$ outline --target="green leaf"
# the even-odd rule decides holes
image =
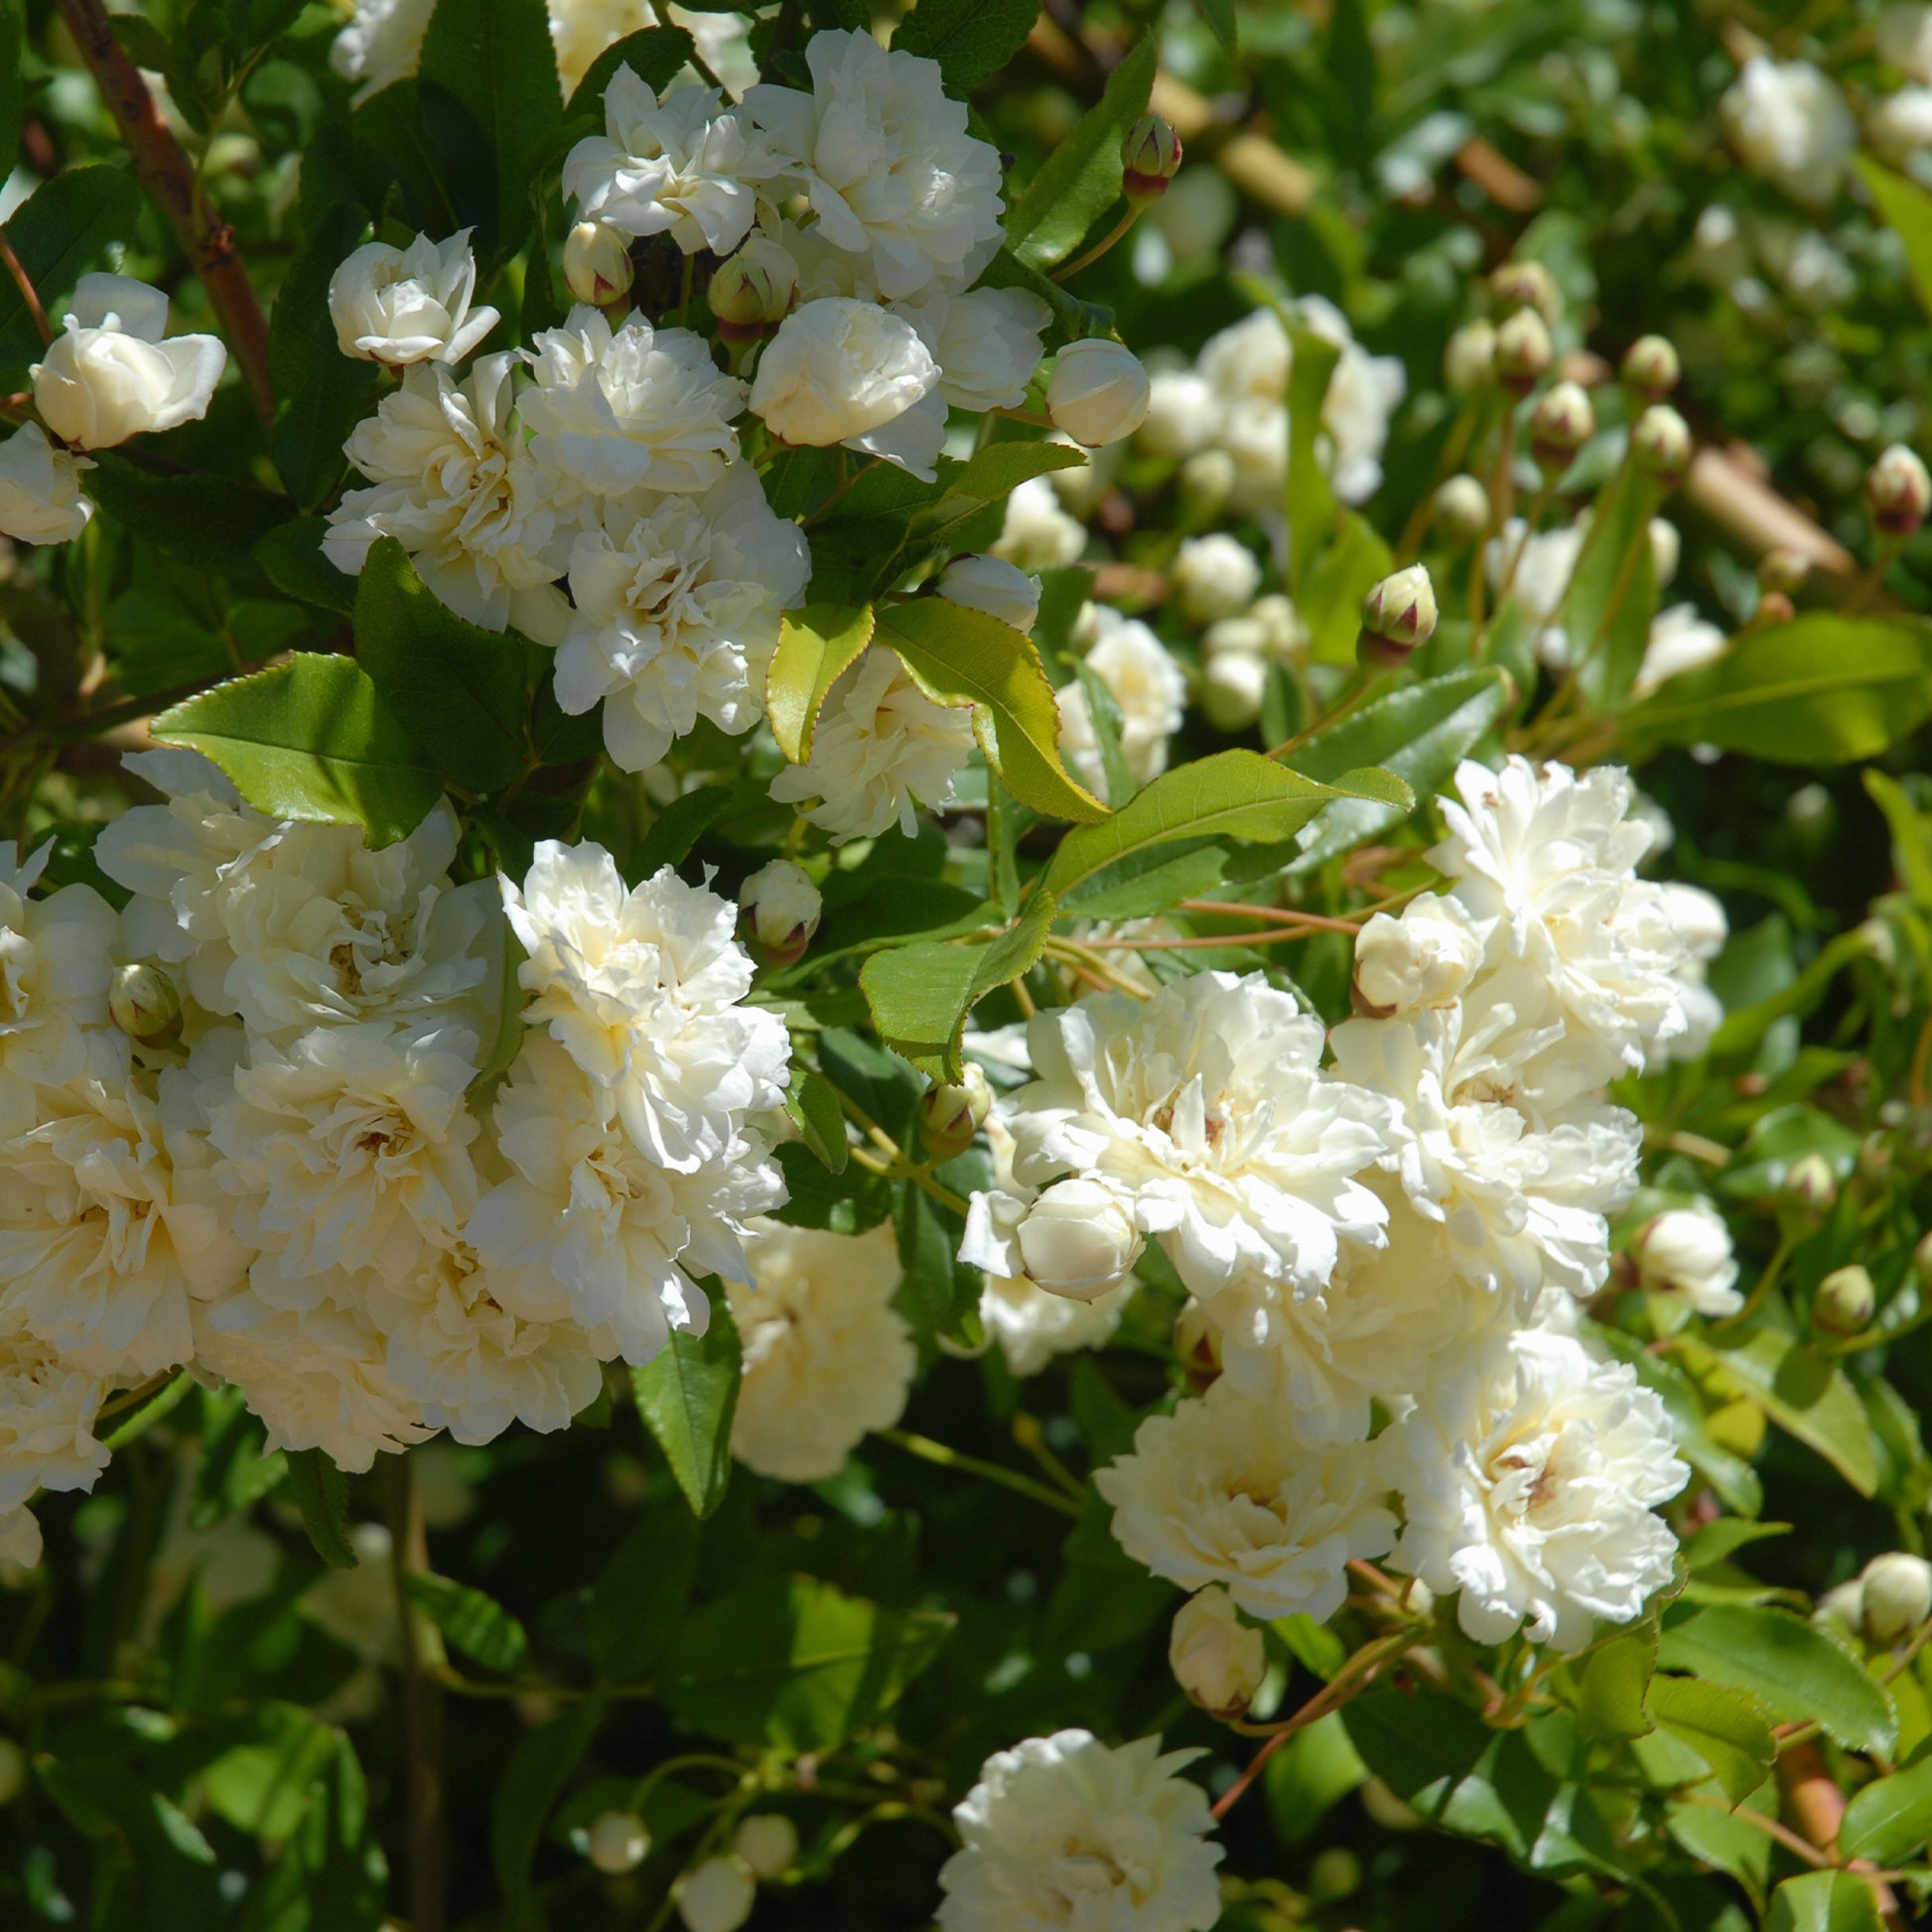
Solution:
[[[1676,745],[1706,744],[1777,762],[1823,766],[1872,758],[1932,716],[1932,623],[1917,618],[1852,617],[1819,611],[1736,638],[1723,658],[1676,678],[1624,714],[1625,732],[1634,741]]]
[[[1881,1867],[1898,1866],[1913,1858],[1932,1838],[1932,1755],[1926,1756],[1864,1786],[1850,1800],[1839,1829],[1838,1849],[1845,1860],[1864,1859]]]
[[[878,634],[895,648],[921,689],[937,704],[970,703],[982,752],[1017,799],[1044,815],[1086,823],[1105,818],[1107,809],[1066,772],[1058,752],[1058,710],[1036,649],[1025,634],[985,614],[933,596],[887,608],[878,615]]]
[[[894,50],[935,60],[947,90],[961,99],[998,73],[1025,45],[1038,11],[1037,0],[920,0],[898,26],[892,43]]]
[[[1331,1807],[1365,1781],[1370,1773],[1351,1742],[1338,1711],[1330,1711],[1311,1725],[1290,1736],[1285,1747],[1276,1752],[1267,1766],[1263,1790],[1276,1836],[1284,1845],[1298,1845],[1311,1837]]]
[[[1393,559],[1387,544],[1370,523],[1355,510],[1342,512],[1332,541],[1321,552],[1297,598],[1310,630],[1311,654],[1317,663],[1350,664],[1355,660],[1363,600],[1371,589],[1392,571]]]
[[[592,1696],[569,1706],[561,1716],[521,1736],[512,1750],[495,1790],[492,1820],[492,1856],[497,1884],[512,1927],[533,1928],[543,1924],[530,1871],[548,1817],[555,1807],[569,1777],[588,1748],[604,1716],[603,1700]]]
[[[430,20],[419,61],[419,79],[446,87],[470,112],[488,141],[496,168],[497,250],[507,252],[518,245],[531,219],[528,192],[535,158],[563,120],[560,87],[544,10],[526,0],[441,0]]]
[[[252,548],[291,516],[291,502],[224,476],[158,474],[139,467],[124,455],[101,450],[87,479],[87,489],[104,510],[136,536],[177,561],[212,577],[248,579],[256,575]]]
[[[1910,283],[1922,309],[1932,317],[1932,195],[1916,183],[1880,165],[1866,154],[1856,156],[1856,164],[1884,222],[1896,232],[1903,244]]]
[[[659,812],[636,850],[635,863],[638,877],[648,879],[664,866],[681,865],[704,832],[721,816],[731,803],[732,792],[729,786],[704,786],[675,798]]]
[[[200,751],[229,776],[248,803],[275,817],[314,822],[363,825],[372,846],[381,847],[408,835],[440,800],[443,786],[433,767],[384,707],[366,673],[347,658],[300,653],[280,666],[220,685],[169,709],[152,722],[156,740]]]
[[[1774,1842],[1760,1826],[1747,1823],[1743,1811],[1727,1812],[1715,1802],[1700,1802],[1694,1798],[1667,1806],[1665,1817],[1668,1832],[1692,1857],[1734,1878],[1744,1889],[1755,1911],[1762,1912]]]
[[[286,1703],[268,1702],[249,1712],[243,1722],[255,1735],[221,1753],[198,1772],[200,1787],[210,1809],[237,1829],[271,1844],[282,1844],[297,1832],[309,1809],[316,1783],[333,1766],[338,1734],[303,1709]]]
[[[973,1339],[967,1332],[967,1317],[976,1312],[983,1285],[981,1272],[957,1258],[962,1231],[961,1223],[913,1181],[905,1180],[896,1185],[893,1208],[896,1243],[904,1279],[931,1334],[965,1342]]]
[[[778,641],[766,676],[765,709],[772,733],[787,759],[800,764],[809,758],[816,722],[832,683],[864,653],[874,634],[874,613],[869,605],[855,609],[815,604],[782,615]]]
[[[1290,540],[1289,561],[1293,588],[1305,598],[1316,595],[1312,569],[1321,560],[1335,526],[1337,503],[1319,453],[1323,405],[1341,350],[1335,344],[1287,318],[1293,357],[1289,385],[1289,434],[1287,506]],[[1346,641],[1346,656],[1353,656],[1356,635],[1351,628]],[[1318,641],[1323,633],[1311,618],[1311,626]],[[1357,610],[1368,585],[1353,599]]]
[[[620,1543],[599,1573],[592,1590],[589,1631],[590,1651],[599,1682],[632,1686],[649,1679],[662,1649],[685,1614],[697,1568],[700,1538],[697,1520],[674,1496],[653,1502]]]
[[[1715,1685],[1748,1693],[1780,1722],[1816,1722],[1846,1749],[1887,1752],[1896,1738],[1897,1722],[1884,1691],[1831,1638],[1788,1611],[1773,1606],[1711,1606],[1663,1629],[1659,1651],[1659,1668],[1690,1673]]]
[[[881,1039],[937,1082],[962,1079],[961,1036],[972,1006],[987,993],[1024,975],[1038,959],[1057,909],[1050,892],[1037,891],[1018,923],[984,944],[913,944],[875,953],[861,970],[860,981]]]
[[[1225,54],[1232,60],[1239,58],[1238,29],[1238,13],[1234,0],[1199,0],[1199,11]]]
[[[245,1924],[251,1932],[364,1932],[382,1923],[387,1871],[381,1848],[370,1830],[366,1783],[349,1739],[332,1731],[332,1752],[312,1787],[308,1806],[299,1826],[277,1858],[251,1887]]]
[[[1622,702],[1641,664],[1656,604],[1656,588],[1648,525],[1664,493],[1658,483],[1627,463],[1600,496],[1566,594],[1561,618],[1578,664],[1579,683],[1585,696],[1599,710],[1615,709]]]
[[[57,329],[79,276],[100,265],[109,244],[132,239],[142,212],[142,194],[131,175],[115,166],[69,166],[42,185],[5,224],[6,236],[41,299],[51,324]],[[43,345],[39,330],[12,275],[0,275],[0,378],[9,390],[25,387],[25,368],[39,358]]]
[[[1843,1870],[1827,1870],[1786,1879],[1774,1891],[1764,1923],[1765,1932],[1884,1932],[1871,1880]]]
[[[282,521],[256,542],[251,555],[274,588],[306,604],[345,616],[353,612],[357,581],[344,573],[322,553],[321,544],[329,526],[325,518],[312,516]]]
[[[342,353],[328,304],[329,285],[338,267],[362,238],[368,222],[363,208],[345,205],[333,208],[311,227],[276,295],[270,320],[269,372],[277,404],[270,451],[285,486],[304,509],[312,509],[328,498],[345,472],[344,442],[368,407],[377,380],[376,364]]]
[[[742,1370],[742,1347],[724,1293],[713,1288],[709,1326],[702,1338],[673,1330],[665,1347],[649,1364],[630,1372],[640,1414],[663,1452],[694,1514],[708,1518],[723,1500],[731,1470],[730,1441]]]
[[[320,1449],[287,1451],[290,1482],[308,1537],[319,1555],[333,1567],[345,1570],[357,1568],[360,1562],[348,1538],[346,1516],[346,1480],[340,1468]]]
[[[1042,270],[1056,266],[1074,252],[1094,222],[1120,199],[1124,172],[1120,149],[1127,130],[1147,111],[1158,61],[1157,36],[1146,34],[1109,76],[1102,99],[1051,152],[1007,217],[1008,244],[1023,263]]]
[[[529,1646],[523,1625],[485,1592],[437,1574],[413,1574],[405,1577],[404,1589],[410,1600],[437,1626],[452,1646],[486,1669],[504,1676],[514,1675],[527,1659]]]
[[[451,612],[422,582],[398,541],[384,536],[371,549],[357,583],[354,617],[357,658],[392,714],[410,721],[411,736],[435,757],[444,777],[479,794],[500,789],[525,773],[531,759],[525,744],[524,649],[514,633],[484,630]]]
[[[1760,1787],[1776,1766],[1777,1741],[1753,1698],[1693,1678],[1660,1675],[1651,1680],[1644,1702],[1649,1717],[1703,1757],[1734,1806]]]
[[[831,1082],[814,1069],[796,1067],[786,1098],[786,1111],[797,1127],[806,1146],[831,1173],[841,1173],[848,1164],[850,1154],[838,1092]]]
[[[1418,799],[1445,791],[1456,767],[1492,730],[1513,699],[1513,685],[1504,671],[1486,667],[1466,669],[1394,689],[1311,738],[1292,756],[1293,768],[1322,782],[1333,783],[1349,770],[1380,766],[1403,780]],[[1413,805],[1403,810],[1353,797],[1326,804],[1311,838],[1291,863],[1293,872],[1311,871],[1401,822]]]
[[[1088,913],[1092,903],[1146,867],[1150,854],[1180,841],[1281,841],[1289,838],[1338,795],[1335,789],[1250,751],[1235,749],[1179,765],[1153,780],[1117,813],[1099,823],[1077,828],[1065,837],[1042,878],[1041,889],[1053,895],[1062,911]]]
[[[22,129],[23,83],[21,67],[26,38],[26,19],[18,0],[0,0],[0,154],[11,158],[18,154]]]
[[[1613,1637],[1590,1652],[1577,1676],[1576,1708],[1580,1728],[1588,1736],[1603,1739],[1627,1739],[1646,1735],[1654,1727],[1645,1708],[1645,1693],[1654,1670],[1656,1647],[1655,1633],[1641,1630]]]
[[[589,68],[569,100],[566,117],[572,121],[588,116],[602,123],[604,94],[621,67],[627,66],[655,92],[663,94],[691,59],[694,46],[689,32],[676,26],[653,26],[628,34],[602,52]]]
[[[806,1577],[761,1579],[697,1611],[679,1631],[665,1651],[659,1685],[663,1701],[681,1724],[733,1743],[768,1746],[788,1754],[829,1751],[880,1719],[909,1681],[929,1664],[952,1627],[952,1616],[932,1611],[894,1611]]]

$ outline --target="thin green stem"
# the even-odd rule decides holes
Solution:
[[[1121,218],[1100,242],[1070,263],[1053,272],[1051,279],[1057,283],[1063,283],[1108,253],[1132,228],[1140,215],[1142,204],[1132,202]]]
[[[1081,1506],[1069,1497],[1013,1469],[963,1453],[930,1438],[895,1428],[876,1432],[880,1438],[934,1465],[979,1476],[1062,1514],[1077,1519],[1083,1514]]]

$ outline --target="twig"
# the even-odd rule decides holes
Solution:
[[[265,424],[272,424],[276,408],[269,374],[267,323],[230,225],[218,217],[198,188],[193,167],[166,122],[137,66],[118,42],[102,0],[57,0],[58,8],[130,148],[135,174],[157,203],[196,269],[225,333],[257,412]],[[435,1932],[419,1924],[414,1932]]]
[[[876,1432],[880,1438],[934,1465],[977,1475],[1077,1520],[1083,1509],[1071,1497],[1005,1466],[963,1453],[927,1437],[894,1428]]]
[[[1102,239],[1072,262],[1054,271],[1051,280],[1061,284],[1108,253],[1133,227],[1141,211],[1141,204],[1131,202],[1123,216]]]
[[[405,1721],[409,1800],[409,1876],[412,1932],[447,1932],[444,1726],[443,1691],[436,1674],[443,1664],[440,1636],[407,1591],[408,1577],[428,1573],[425,1524],[407,1453],[385,1459],[392,1568],[403,1637]]]
[[[1684,1793],[1689,1800],[1736,1818],[1762,1831],[1807,1863],[1817,1868],[1830,1868],[1832,1861],[1808,1841],[1778,1821],[1742,1805],[1735,1810],[1719,1800],[1697,1792]]]
[[[44,344],[52,344],[54,334],[39,294],[19,257],[5,233],[4,227],[0,227],[0,257],[18,287],[27,308],[35,323]]]

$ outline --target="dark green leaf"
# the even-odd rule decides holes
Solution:
[[[634,1685],[650,1678],[664,1645],[685,1614],[697,1567],[700,1534],[695,1516],[675,1497],[653,1503],[620,1543],[599,1574],[593,1588],[590,1613],[590,1653],[600,1681],[617,1685]]]
[[[495,1790],[492,1833],[493,1862],[497,1884],[511,1924],[521,1930],[543,1924],[530,1871],[548,1818],[601,1724],[604,1712],[603,1700],[594,1697],[580,1700],[550,1722],[522,1735],[511,1752]]]
[[[627,65],[654,92],[662,94],[691,59],[694,46],[690,34],[680,27],[654,25],[629,34],[603,51],[589,68],[569,100],[567,118],[574,121],[587,115],[602,123],[604,94],[619,69]]]
[[[730,1440],[742,1369],[741,1345],[723,1290],[713,1290],[708,1330],[701,1338],[673,1331],[664,1349],[649,1364],[630,1373],[640,1414],[664,1454],[694,1514],[708,1518],[723,1500],[731,1472]]]
[[[1869,155],[1856,156],[1857,166],[1882,218],[1897,234],[1903,246],[1911,285],[1922,309],[1932,317],[1932,196],[1917,183],[1878,164]]]
[[[359,1560],[348,1539],[346,1516],[346,1480],[338,1466],[319,1449],[287,1451],[291,1486],[312,1545],[329,1565],[344,1570],[358,1568]]]
[[[1909,1862],[1932,1838],[1932,1756],[1921,1756],[1917,1761],[1873,1781],[1855,1794],[1845,1812],[1838,1836],[1838,1848],[1843,1859],[1865,1859],[1880,1866],[1894,1866]]]
[[[87,480],[88,490],[102,508],[135,535],[181,563],[215,577],[253,578],[258,568],[251,554],[254,546],[292,516],[291,502],[224,476],[160,474],[139,467],[126,456],[102,450]]]
[[[1311,654],[1319,663],[1352,663],[1356,655],[1362,603],[1368,593],[1393,568],[1393,557],[1385,541],[1369,521],[1351,509],[1341,513],[1333,539],[1321,552],[1297,597],[1310,629]]]
[[[434,1623],[453,1647],[489,1671],[513,1676],[526,1661],[529,1645],[523,1625],[484,1591],[436,1574],[420,1573],[406,1576],[404,1587],[409,1599]]]
[[[322,552],[321,545],[329,526],[325,518],[310,516],[282,522],[257,541],[251,554],[276,590],[310,605],[345,616],[353,612],[357,581],[337,568]]]
[[[1655,1633],[1639,1630],[1609,1639],[1591,1652],[1577,1673],[1576,1708],[1580,1728],[1588,1736],[1605,1739],[1628,1739],[1648,1734],[1653,1725],[1645,1710],[1645,1691],[1650,1682],[1655,1660]]]
[[[1318,586],[1312,570],[1322,559],[1334,531],[1337,503],[1322,461],[1323,405],[1341,350],[1335,344],[1306,327],[1290,326],[1292,356],[1288,401],[1290,411],[1287,497],[1292,585],[1302,598],[1318,597],[1314,616],[1308,615],[1316,658],[1330,657],[1325,602],[1334,592]],[[1339,661],[1352,657],[1358,623],[1347,627]],[[1368,586],[1354,598],[1356,612]],[[1359,530],[1359,518],[1348,529]]]
[[[936,60],[948,91],[962,98],[996,74],[1024,46],[1038,12],[1036,0],[919,0],[895,33],[893,50]]]
[[[110,243],[131,240],[141,213],[142,196],[130,173],[109,165],[69,166],[42,185],[5,224],[6,235],[56,330],[80,275],[99,266]],[[43,339],[12,275],[0,275],[0,380],[10,389],[24,388],[26,367],[39,358]]]
[[[648,879],[664,866],[682,865],[697,841],[731,804],[732,792],[728,786],[705,786],[677,797],[659,811],[637,849],[635,860],[637,876]]]
[[[1657,600],[1649,525],[1664,492],[1656,482],[1627,463],[1599,498],[1564,599],[1563,623],[1576,657],[1578,679],[1585,696],[1600,711],[1621,705],[1641,664]]]
[[[26,40],[26,20],[19,0],[0,0],[0,154],[10,159],[18,154],[22,128],[22,57]]]
[[[378,374],[374,363],[342,354],[328,304],[329,283],[340,264],[362,239],[368,221],[361,207],[339,205],[311,228],[278,291],[270,319],[269,368],[277,405],[270,449],[285,486],[303,508],[312,508],[327,499],[345,472],[344,442],[368,407]]]

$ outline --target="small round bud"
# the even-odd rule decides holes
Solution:
[[[1122,344],[1101,336],[1072,342],[1058,351],[1046,390],[1047,413],[1055,428],[1085,448],[1097,448],[1131,437],[1147,416],[1151,392],[1150,376],[1138,357]]]
[[[1553,325],[1563,314],[1563,298],[1551,273],[1542,263],[1530,260],[1513,260],[1500,265],[1489,277],[1489,290],[1498,310],[1506,315],[1527,309],[1536,312],[1543,321]]]
[[[1576,382],[1562,381],[1552,386],[1539,400],[1531,416],[1530,433],[1532,456],[1546,473],[1562,473],[1596,432],[1595,410],[1587,393]]]
[[[1920,527],[1932,505],[1932,476],[1915,453],[1896,443],[1885,450],[1868,471],[1864,486],[1867,505],[1876,528],[1890,536],[1910,536]]]
[[[1226,1588],[1212,1585],[1186,1600],[1173,1621],[1169,1657],[1177,1684],[1198,1707],[1223,1720],[1244,1717],[1267,1672],[1266,1647],[1260,1630],[1242,1624]]]
[[[1257,652],[1224,648],[1210,654],[1203,668],[1200,696],[1201,711],[1216,731],[1231,734],[1247,731],[1261,716],[1266,689],[1267,661]]]
[[[720,264],[709,284],[707,299],[719,327],[719,335],[726,343],[745,343],[762,336],[767,324],[782,318],[787,305],[770,269],[741,251]]]
[[[734,1932],[749,1919],[756,1899],[756,1882],[751,1868],[738,1857],[711,1857],[682,1876],[677,1889],[678,1912],[689,1932]]]
[[[1862,1572],[1863,1631],[1869,1641],[1882,1645],[1896,1643],[1932,1616],[1932,1565],[1922,1558],[1903,1552],[1889,1552],[1872,1559]]]
[[[1495,379],[1496,329],[1488,320],[1479,319],[1454,330],[1446,346],[1444,360],[1445,384],[1451,394],[1461,397],[1476,395],[1487,389]]]
[[[632,286],[634,271],[625,238],[615,229],[600,222],[584,221],[575,225],[564,243],[564,272],[567,283],[577,300],[601,308],[625,295]]]
[[[1434,509],[1437,523],[1447,541],[1457,546],[1466,546],[1478,540],[1487,530],[1491,514],[1490,500],[1484,485],[1474,477],[1465,473],[1449,478],[1435,492]]]
[[[651,1842],[649,1833],[635,1814],[608,1810],[598,1817],[589,1829],[586,1850],[589,1861],[600,1872],[620,1876],[636,1868],[649,1853]]]
[[[750,876],[741,886],[739,897],[743,922],[778,965],[791,964],[803,954],[818,926],[822,909],[821,894],[806,874],[792,862],[775,859]]]
[[[1801,552],[1782,545],[1765,552],[1757,566],[1758,581],[1765,591],[1790,596],[1801,588],[1810,574],[1812,561]]]
[[[1791,598],[1782,592],[1766,591],[1760,595],[1756,615],[1767,625],[1787,623],[1795,620],[1796,608]]]
[[[1435,1592],[1419,1577],[1407,1580],[1397,1601],[1416,1618],[1425,1620],[1434,1615],[1437,1599]]]
[[[13,1738],[0,1736],[0,1807],[11,1804],[23,1788],[26,1779],[27,1759],[21,1747]]]
[[[1621,380],[1648,403],[1659,403],[1676,389],[1681,379],[1681,362],[1676,348],[1668,339],[1655,335],[1647,335],[1638,339],[1626,351],[1621,364]]]
[[[1659,403],[1645,410],[1631,430],[1630,446],[1632,458],[1639,470],[1670,488],[1681,481],[1690,464],[1693,446],[1690,428],[1680,413],[1668,405]]]
[[[1385,666],[1398,666],[1434,635],[1439,615],[1432,581],[1425,566],[1413,565],[1377,583],[1364,599],[1358,655],[1363,662]]]
[[[1213,518],[1227,505],[1239,480],[1239,471],[1233,456],[1225,450],[1211,449],[1198,452],[1185,459],[1178,474],[1177,483],[1184,503],[1201,521]]]
[[[1821,1332],[1841,1337],[1860,1334],[1870,1324],[1875,1309],[1875,1291],[1870,1275],[1861,1264],[1851,1264],[1827,1274],[1817,1287],[1813,1307],[1813,1326]]]
[[[1505,321],[1496,331],[1493,363],[1497,381],[1512,394],[1526,396],[1550,369],[1554,360],[1554,347],[1547,325],[1534,309],[1521,309]]]
[[[1124,190],[1130,202],[1147,203],[1161,198],[1179,169],[1183,147],[1173,127],[1165,118],[1149,113],[1136,120],[1124,137],[1121,150],[1124,173]]]
[[[1832,1587],[1818,1599],[1813,1620],[1835,1619],[1852,1632],[1861,1631],[1863,1621],[1863,1587],[1861,1580],[1853,1579]]]
[[[770,1880],[782,1875],[795,1862],[799,1843],[797,1831],[789,1818],[779,1812],[758,1813],[745,1819],[734,1836],[733,1849],[759,1880]]]
[[[1145,1242],[1117,1195],[1101,1181],[1076,1175],[1053,1182],[1029,1207],[1015,1234],[1026,1276],[1043,1291],[1076,1301],[1093,1302],[1122,1284],[1141,1254]]]
[[[175,984],[163,970],[147,961],[119,967],[111,978],[108,999],[109,1016],[116,1027],[139,1044],[151,1047],[170,1046],[179,1039],[182,1028],[182,1005]]]
[[[1838,1186],[1836,1174],[1828,1158],[1814,1151],[1800,1157],[1787,1167],[1781,1192],[1783,1203],[1803,1214],[1820,1219],[1830,1212],[1837,1200]]]
[[[970,1146],[992,1109],[992,1095],[983,1070],[969,1062],[962,1084],[934,1084],[920,1097],[917,1113],[922,1142],[933,1157],[940,1161],[951,1160]]]
[[[1325,1850],[1314,1859],[1309,1869],[1309,1889],[1314,1898],[1326,1903],[1348,1898],[1360,1889],[1363,1878],[1363,1868],[1359,1856],[1348,1848],[1336,1845]]]

